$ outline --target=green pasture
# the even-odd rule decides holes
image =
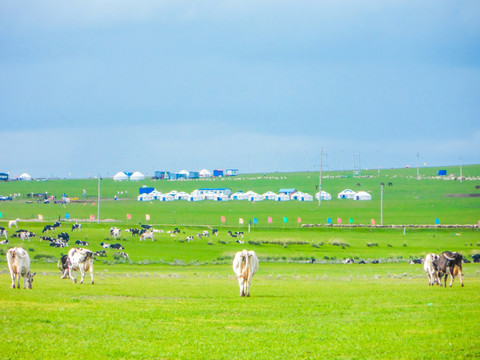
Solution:
[[[288,359],[472,359],[480,357],[480,341],[478,335],[480,268],[478,264],[465,264],[465,287],[461,288],[457,278],[452,288],[429,287],[421,265],[395,264],[362,265],[318,264],[284,264],[262,263],[252,282],[252,297],[238,298],[238,287],[230,265],[177,267],[157,265],[141,267],[95,265],[95,284],[74,284],[69,280],[62,280],[52,264],[35,264],[36,276],[32,290],[10,290],[8,275],[3,271],[0,275],[0,332],[2,339],[2,359],[47,359],[61,357],[100,359]]]
[[[101,220],[109,219],[132,225],[146,222],[146,214],[150,215],[150,223],[156,224],[229,226],[246,229],[249,222],[256,218],[258,222],[257,227],[272,228],[297,228],[302,224],[325,224],[329,217],[334,224],[340,218],[342,223],[369,224],[373,218],[378,225],[381,221],[380,184],[384,182],[383,195],[383,224],[434,224],[437,218],[441,224],[477,224],[480,219],[480,197],[446,197],[453,194],[480,194],[480,190],[475,188],[480,184],[480,165],[463,166],[462,174],[470,180],[449,180],[434,178],[439,168],[420,168],[420,181],[416,177],[416,169],[364,170],[361,177],[353,177],[350,172],[323,172],[322,189],[330,193],[333,199],[318,205],[318,201],[308,202],[291,201],[287,202],[265,201],[261,202],[235,201],[224,202],[204,201],[198,202],[176,201],[168,203],[156,201],[139,203],[136,199],[141,186],[153,187],[164,193],[173,190],[190,192],[200,188],[231,188],[233,192],[251,190],[261,193],[271,190],[277,192],[283,188],[294,188],[314,195],[319,182],[318,173],[283,173],[243,175],[238,177],[183,181],[148,180],[137,182],[118,182],[105,178],[100,181],[101,192],[100,215]],[[14,200],[0,203],[1,220],[19,219],[37,219],[39,214],[49,221],[65,218],[65,214],[69,214],[70,219],[88,220],[93,215],[97,219],[98,179],[63,179],[29,182],[13,181],[0,184],[0,195],[22,194]],[[27,198],[28,193],[47,192],[59,199],[65,194],[72,198],[79,198],[83,203],[57,204],[46,204]],[[372,194],[372,201],[338,200],[336,195],[346,188],[368,191]],[[451,174],[459,174],[459,167],[443,167]],[[244,221],[243,227],[238,223],[241,217]],[[81,196],[84,188],[88,196]],[[223,215],[226,219],[225,223],[220,222]],[[272,217],[272,223],[267,222],[268,217]],[[131,214],[131,220],[127,220],[127,214]]]

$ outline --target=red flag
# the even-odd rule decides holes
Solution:
[[[90,220],[94,220],[95,218],[95,216],[94,215],[90,215]]]
[[[340,224],[342,223],[342,219],[341,218],[337,218],[337,223]]]
[[[268,217],[268,223],[272,223],[272,217]]]
[[[375,219],[372,218],[371,220],[371,224],[374,225],[375,225]]]
[[[129,215],[127,212],[126,218],[127,216],[127,220],[131,220],[132,217],[130,213]]]
[[[298,217],[297,222],[300,223],[301,223],[301,219],[302,218]]]
[[[221,216],[221,222],[225,222],[226,220],[225,216]]]
[[[151,220],[150,219],[150,215],[148,214],[145,215],[147,221]]]

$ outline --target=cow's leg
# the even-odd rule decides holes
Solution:
[[[17,288],[20,289],[20,285],[21,275],[20,273],[17,274],[18,278],[17,283]]]
[[[240,297],[245,296],[244,289],[244,281],[243,277],[239,277],[238,280],[239,283],[240,293],[239,295]]]
[[[93,261],[89,269],[91,278],[91,284],[94,284],[94,280],[93,267]]]
[[[72,274],[73,270],[72,272],[72,267],[69,267],[68,271],[69,277],[73,282],[74,280],[75,285],[77,281],[76,277],[74,278]]]
[[[11,287],[13,289],[15,289],[16,276],[17,275],[12,272],[11,273],[11,278],[12,282]]]
[[[81,284],[83,284],[83,282],[85,275],[85,271],[83,263],[82,266],[81,264],[79,268],[81,275],[80,285]]]
[[[463,281],[463,276],[462,271],[461,269],[457,267],[457,274],[459,277],[461,284],[462,288],[464,286]]]

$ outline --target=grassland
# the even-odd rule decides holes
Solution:
[[[437,169],[422,169],[425,177],[416,181],[416,169],[374,171],[361,178],[346,177],[341,173],[327,173],[322,187],[334,195],[345,188],[370,190],[374,200],[367,202],[331,200],[318,207],[317,203],[228,202],[224,203],[208,202],[140,203],[135,200],[140,185],[154,186],[161,191],[190,191],[202,187],[229,187],[233,190],[276,191],[281,188],[296,188],[313,194],[318,179],[314,173],[272,174],[211,181],[116,183],[107,179],[102,180],[101,223],[85,221],[81,232],[70,232],[69,223],[64,221],[61,230],[71,233],[71,244],[76,240],[88,241],[91,251],[101,250],[100,242],[120,242],[130,256],[129,261],[115,258],[113,250],[107,249],[107,257],[95,260],[95,284],[74,284],[69,280],[61,280],[55,261],[68,249],[53,248],[38,238],[44,225],[69,213],[71,218],[84,220],[96,212],[97,179],[0,183],[0,194],[21,193],[14,201],[0,203],[1,226],[9,219],[20,218],[19,226],[35,232],[37,237],[26,243],[11,237],[9,245],[0,245],[0,335],[2,339],[2,359],[48,359],[59,356],[95,359],[296,359],[472,359],[480,357],[478,331],[480,291],[480,264],[464,264],[465,288],[456,279],[452,288],[429,287],[421,265],[410,265],[408,260],[424,256],[428,252],[459,251],[469,259],[480,250],[480,237],[478,228],[465,229],[341,228],[325,227],[302,228],[296,219],[301,216],[301,223],[324,224],[327,217],[368,224],[371,218],[379,219],[379,182],[393,182],[393,186],[384,188],[384,224],[433,224],[436,217],[444,224],[477,224],[480,217],[479,198],[450,198],[443,195],[475,193],[479,180],[460,181],[432,179]],[[9,289],[10,281],[3,253],[11,246],[22,246],[29,251],[36,276],[32,291]],[[231,261],[235,252],[244,248],[255,250],[260,259],[260,268],[253,281],[251,298],[238,298],[238,286],[231,269]],[[87,189],[88,202],[80,204],[27,204],[26,193],[46,191],[60,197],[62,193],[81,198],[82,188]],[[156,241],[141,242],[123,231],[145,221],[145,213],[151,214],[151,224],[165,232],[156,236]],[[185,237],[212,227],[219,228],[219,236],[185,241]],[[123,229],[121,240],[109,239],[108,230],[114,225]],[[238,217],[250,220],[257,216],[259,223],[248,232],[248,226],[238,224]],[[238,244],[226,231],[245,231],[244,244]],[[464,176],[479,177],[480,166],[464,167]],[[166,232],[180,226],[181,233],[173,238]],[[346,257],[356,259],[357,264],[348,265],[340,263]],[[271,225],[265,221],[269,215],[275,220]],[[35,221],[41,213],[46,221]],[[132,220],[126,220],[126,213],[132,214]],[[227,216],[223,224],[219,216]],[[368,264],[358,264],[360,258]]]

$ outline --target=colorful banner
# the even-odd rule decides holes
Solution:
[[[342,219],[341,218],[337,218],[337,223],[340,224],[342,223]]]
[[[65,219],[69,219],[70,217],[69,213],[65,213]]]
[[[243,224],[244,222],[243,218],[239,218],[239,224]]]
[[[39,214],[38,215],[38,220],[43,220],[43,215]]]
[[[351,217],[349,220],[350,225],[351,224],[353,224],[353,220]]]
[[[92,202],[92,206],[95,206],[95,202]]]
[[[440,222],[438,218],[435,219],[435,224],[438,224],[436,225],[440,224]]]
[[[127,220],[131,220],[132,217],[130,213],[129,215],[128,212],[126,216]]]
[[[253,224],[257,224],[258,223],[258,219],[257,218],[253,218]]]
[[[375,219],[372,218],[371,220],[371,224],[374,225],[375,225]]]
[[[288,221],[287,217],[283,217],[283,222],[285,223],[289,222]]]
[[[331,218],[327,218],[327,224],[331,224],[332,221]]]
[[[90,215],[90,220],[94,220],[95,218],[95,216],[94,215]]]
[[[298,223],[301,223],[301,217],[298,217],[297,220]]]
[[[268,223],[272,223],[272,217],[268,217]]]
[[[148,214],[145,215],[146,221],[149,221],[150,219],[150,215]]]
[[[0,211],[0,219],[3,215]],[[480,224],[480,221],[479,222]]]
[[[221,222],[225,222],[226,220],[225,216],[221,216]]]

